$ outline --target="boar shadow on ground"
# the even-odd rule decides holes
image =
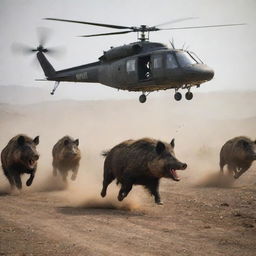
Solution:
[[[101,206],[94,204],[96,205],[90,204],[92,205],[88,205],[76,207],[68,206],[58,207],[56,208],[57,212],[67,215],[77,216],[86,215],[90,216],[91,214],[92,216],[99,215],[109,215],[114,216],[112,215],[121,216],[141,216],[146,214],[141,210],[134,210],[127,208],[123,207],[117,207],[116,205],[112,204],[113,205],[109,204],[101,205]]]

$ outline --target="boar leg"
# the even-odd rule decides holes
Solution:
[[[106,195],[108,185],[112,182],[115,178],[112,173],[104,172],[103,189],[102,187],[101,196],[103,197],[107,196]]]
[[[223,176],[224,173],[224,170],[223,169],[225,164],[221,159],[219,164],[220,168],[220,172]]]
[[[239,172],[236,172],[234,176],[235,179],[237,179],[246,171],[250,168],[250,165],[245,165],[247,166],[242,166],[244,167],[240,168]]]
[[[163,204],[160,197],[159,190],[159,179],[154,179],[156,180],[152,180],[149,185],[148,183],[146,187],[148,189],[151,194],[152,195],[153,195],[155,199],[155,203],[160,205],[164,205]]]
[[[12,176],[6,173],[5,174],[5,175],[9,182],[11,186],[11,189],[14,189],[15,185],[14,181]]]
[[[74,181],[76,179],[78,171],[78,166],[76,166],[76,167],[72,169],[73,175],[72,173],[71,179]]]
[[[66,183],[67,182],[67,178],[68,172],[66,171],[62,171],[61,173],[63,181]]]
[[[27,187],[28,186],[31,186],[32,183],[34,178],[35,173],[33,172],[32,172],[29,178],[26,182]]]
[[[13,190],[15,186],[15,185],[14,181],[13,176],[11,176],[8,172],[4,170],[4,173],[8,180],[10,184],[11,188],[11,190]]]
[[[237,167],[232,164],[228,164],[227,168],[228,166],[228,171],[230,176],[233,176],[234,173],[236,176],[237,171],[236,168]]]
[[[55,167],[53,167],[53,176],[57,176],[57,168]]]
[[[20,190],[22,189],[22,184],[21,180],[20,175],[16,173],[15,175],[14,173],[14,180],[17,188]]]
[[[132,188],[133,184],[131,181],[124,180],[126,181],[122,183],[121,188],[118,195],[118,200],[121,201],[128,195]]]

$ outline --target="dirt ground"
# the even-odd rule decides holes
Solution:
[[[24,190],[10,193],[8,184],[4,175],[0,173],[0,255],[132,255],[165,255],[198,256],[202,255],[249,256],[256,256],[256,162],[238,181],[226,176],[221,178],[218,174],[218,156],[220,148],[226,140],[239,135],[245,135],[255,139],[256,121],[256,92],[246,93],[223,93],[199,94],[190,102],[176,102],[168,98],[151,98],[144,105],[132,100],[83,102],[71,101],[47,102],[29,105],[0,104],[0,149],[4,147],[11,137],[19,133],[24,133],[32,137],[40,135],[40,142],[38,149],[40,156],[35,180],[31,187],[25,187],[26,174],[23,178]],[[160,192],[164,206],[154,205],[153,199],[140,187],[134,187],[128,197],[120,204],[117,199],[118,188],[115,183],[110,184],[106,199],[101,199],[100,194],[101,189],[103,158],[99,153],[126,139],[150,137],[168,141],[175,137],[177,158],[188,164],[188,170],[178,172],[182,181],[176,182],[165,179],[161,181]],[[51,162],[51,150],[56,141],[66,134],[79,138],[82,160],[76,182],[70,181],[66,188],[61,179],[52,177]]]

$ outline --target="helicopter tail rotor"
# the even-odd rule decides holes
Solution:
[[[29,55],[37,53],[36,54],[37,60],[39,61],[40,65],[44,72],[46,77],[49,78],[53,77],[55,74],[55,70],[47,59],[44,54],[47,54],[56,57],[60,57],[64,51],[64,47],[54,47],[46,48],[45,46],[49,39],[51,32],[51,30],[47,28],[43,27],[38,27],[37,30],[38,46],[36,47],[31,47],[21,43],[13,43],[11,49],[12,47],[12,51],[16,54],[21,54],[26,56]]]
[[[51,32],[51,30],[47,28],[43,27],[38,27],[37,30],[38,46],[36,47],[31,47],[27,45],[20,43],[13,43],[11,47],[13,52],[16,54],[29,55],[33,54],[37,52],[46,53],[53,56],[57,57],[61,55],[60,54],[64,52],[64,48],[62,47],[56,47],[46,48],[45,46],[46,44],[49,40]]]

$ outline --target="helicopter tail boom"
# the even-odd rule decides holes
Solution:
[[[52,65],[50,63],[42,52],[38,52],[37,54],[37,58],[43,70],[46,77],[49,78],[53,78],[55,76],[56,72]]]

